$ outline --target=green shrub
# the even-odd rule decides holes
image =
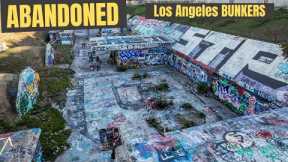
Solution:
[[[24,116],[18,121],[17,120],[16,125],[19,129],[24,127],[29,128],[41,128],[42,132],[40,137],[40,141],[43,148],[44,158],[47,160],[55,160],[55,158],[65,151],[68,147],[67,139],[69,138],[71,131],[65,129],[65,121],[59,111],[53,108],[49,107],[44,107],[46,108],[40,108],[38,109],[36,108],[29,113]]]
[[[155,85],[154,88],[158,91],[168,91],[169,90],[169,86],[168,83],[160,83],[159,85]]]
[[[193,121],[192,120],[188,120],[180,115],[178,116],[177,117],[178,122],[181,124],[181,129],[184,129],[196,126],[198,125]]]
[[[139,80],[148,78],[149,76],[147,72],[146,72],[142,74],[136,73],[134,73],[134,75],[132,77],[133,80]]]
[[[148,125],[154,128],[161,134],[165,133],[164,132],[164,131],[169,132],[167,131],[172,131],[168,128],[163,128],[165,127],[161,126],[161,121],[160,121],[157,119],[152,117],[147,119],[146,118],[146,123],[147,121]]]
[[[191,103],[184,103],[180,106],[183,108],[188,110],[193,109],[193,107]]]
[[[124,65],[118,65],[116,68],[117,72],[124,72],[128,70],[128,66]]]
[[[206,117],[206,115],[204,113],[200,112],[199,112],[195,115],[202,119],[205,119]]]
[[[3,120],[0,120],[0,134],[14,131],[16,130],[16,128],[14,124]]]
[[[138,73],[134,73],[134,75],[132,77],[133,80],[141,80],[142,78],[142,76]]]
[[[71,65],[73,61],[72,48],[72,46],[70,45],[58,45],[54,48],[56,52],[55,59],[55,63],[58,64],[69,64]]]
[[[163,110],[174,104],[172,100],[169,100],[165,98],[161,97],[157,98],[155,98],[154,101],[155,103],[154,108],[159,110]]]
[[[208,93],[209,88],[207,84],[205,83],[199,83],[197,87],[197,92],[201,94],[205,94]]]

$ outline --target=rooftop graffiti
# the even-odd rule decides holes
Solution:
[[[140,49],[150,48],[170,45],[172,42],[169,40],[161,37],[155,36],[143,36],[136,35],[132,36],[114,36],[102,37],[98,37],[90,38],[89,42],[87,42],[88,46],[92,47],[92,51],[102,51],[121,50]]]
[[[210,70],[223,77],[232,81],[245,88],[249,91],[270,101],[278,101],[288,105],[287,100],[284,99],[287,94],[280,92],[288,85],[287,76],[287,63],[282,55],[282,50],[280,45],[271,43],[254,40],[228,34],[216,32],[194,27],[188,27],[185,25],[170,23],[163,21],[147,19],[139,16],[135,16],[128,20],[130,27],[136,32],[143,35],[159,35],[168,39],[172,36],[177,36],[177,38],[174,37],[174,44],[172,48],[176,53],[177,55],[186,59],[195,64],[195,63],[206,69]],[[169,34],[159,31],[160,29],[163,31],[170,29],[175,31]],[[173,25],[179,26],[176,28],[172,28]],[[175,32],[180,33],[178,36]]]

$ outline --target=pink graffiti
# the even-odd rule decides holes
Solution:
[[[164,150],[168,148],[175,147],[176,145],[176,139],[172,138],[174,137],[164,136],[159,135],[155,135],[151,138],[153,138],[152,141],[152,146],[157,150]]]

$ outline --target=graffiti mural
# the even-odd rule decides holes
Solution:
[[[120,51],[119,53],[119,57],[121,61],[121,62],[125,62],[130,59],[133,58],[144,57],[144,54],[142,50],[123,50],[125,51]]]
[[[150,145],[146,143],[136,143],[135,145],[134,143],[135,151],[135,155],[133,155],[137,157],[137,159],[150,160],[154,160],[152,159],[153,157],[154,148]]]
[[[253,93],[268,100],[269,101],[275,101],[276,99],[275,90],[273,88],[266,86],[261,83],[246,76],[242,73],[240,73],[235,79],[239,85]]]
[[[228,80],[223,79],[221,80],[214,80],[212,84],[212,88],[214,93],[219,99],[228,103],[232,105],[235,111],[239,113],[245,113],[248,107],[248,100],[250,95],[245,91],[245,89],[231,85]]]
[[[27,162],[33,161],[37,162],[41,162],[45,159],[43,159],[41,146],[39,140],[41,132],[41,129],[37,128],[32,129],[20,131],[6,134],[1,134],[0,137],[0,147],[3,144],[4,147],[0,148],[1,153],[0,154],[0,161],[3,162],[12,162],[16,161]]]
[[[218,161],[277,161],[283,161],[287,156],[287,138],[279,138],[278,135],[274,134],[269,130],[258,130],[248,134],[243,132],[237,131],[232,131],[224,133],[223,141],[214,143],[208,145],[210,152],[215,156]]]
[[[167,136],[163,136],[156,134],[158,135],[152,135],[149,139],[148,141],[138,143],[134,144],[134,148],[136,153],[133,154],[136,158],[140,160],[141,159],[145,161],[150,160],[152,160],[156,162],[190,162],[192,159],[191,154],[190,156],[189,152],[181,141],[177,140],[173,137]]]
[[[119,54],[119,59],[121,63],[126,63],[130,61],[135,61],[140,64],[153,65],[158,65],[165,64],[167,61],[167,57],[170,52],[169,49],[168,49],[164,47],[155,47],[157,48],[152,48],[141,50],[128,50],[120,51]]]
[[[288,63],[286,62],[287,63],[282,63],[278,65],[278,70],[276,74],[274,75],[277,77],[284,79],[286,81],[288,81]]]
[[[208,76],[206,72],[200,67],[186,60],[172,54],[170,55],[168,55],[167,62],[167,64],[171,66],[177,70],[178,71],[186,75],[191,81],[196,82],[202,82],[207,83],[208,81]]]
[[[120,136],[119,129],[117,128],[110,128],[106,129],[102,129],[99,131],[100,141],[102,145],[102,149],[105,150],[109,150],[114,148],[122,144],[121,138]]]
[[[37,102],[37,98],[39,94],[38,88],[40,80],[40,78],[39,74],[32,69],[33,68],[28,67],[21,72],[19,79],[18,90],[17,94],[16,105],[17,111],[20,116],[24,115],[31,110],[36,103]]]

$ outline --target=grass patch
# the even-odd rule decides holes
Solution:
[[[142,74],[141,74],[137,72],[138,73],[134,73],[132,77],[132,80],[140,80],[145,79],[149,77],[149,74],[146,72]]]
[[[168,83],[164,82],[162,83],[161,83],[157,85],[156,84],[153,88],[157,91],[163,91],[161,92],[165,91],[169,91],[169,87]]]
[[[200,125],[205,123],[206,115],[204,113],[200,112],[197,112],[193,113],[191,117],[184,116],[180,114],[177,114],[176,117],[177,120],[181,126],[181,129],[184,129]]]
[[[183,108],[187,110],[189,110],[193,109],[193,107],[191,103],[184,103],[180,106]]]
[[[172,130],[169,130],[171,129],[165,128],[161,125],[161,121],[160,121],[157,119],[152,117],[147,119],[146,120],[146,121],[150,127],[152,127],[156,129],[160,134],[164,135],[165,132],[164,131],[168,132]]]
[[[145,16],[145,12],[146,10],[145,5],[141,4],[143,5],[137,5],[127,6],[126,9],[128,14],[134,15],[138,15]]]
[[[24,116],[18,121],[17,121],[15,125],[19,128],[41,128],[42,132],[40,137],[40,141],[43,148],[43,151],[45,160],[54,160],[69,147],[67,140],[70,135],[71,131],[66,129],[65,128],[65,121],[59,111],[51,107],[45,107],[43,108],[37,107],[29,113]]]
[[[196,126],[198,125],[194,122],[190,120],[188,120],[185,118],[177,118],[178,121],[181,125],[181,129],[184,129]]]
[[[73,71],[69,69],[54,68],[50,68],[41,71],[40,74],[41,79],[40,84],[40,98],[43,98],[42,101],[47,99],[48,96],[54,102],[61,106],[64,106],[65,102],[66,95],[67,89],[71,87],[72,86],[71,79],[73,75]]]
[[[197,87],[197,92],[200,94],[207,94],[209,90],[209,86],[205,83],[199,83]]]
[[[173,103],[174,105],[173,100],[169,100],[163,97],[156,97],[151,99],[150,100],[151,104],[152,102],[152,108],[158,110],[164,110],[168,108],[168,107],[173,105]]]
[[[0,133],[12,132],[19,131],[24,129],[41,128],[42,132],[41,131],[40,141],[43,148],[44,159],[53,161],[54,160],[69,147],[67,140],[70,136],[71,130],[65,128],[65,121],[59,111],[51,107],[40,107],[36,106],[33,110],[22,117],[22,118],[10,123],[0,120]]]
[[[73,60],[72,50],[72,46],[70,45],[56,45],[55,47],[54,45],[55,54],[56,52],[55,57],[55,63],[58,64],[70,64],[68,65],[72,64]]]
[[[19,47],[11,48],[5,51],[0,53],[0,72],[3,73],[14,73],[18,74],[24,69],[29,66],[33,68],[35,70],[39,69],[43,67],[44,60],[44,56],[43,53],[45,52],[45,48],[43,47],[23,46]]]

